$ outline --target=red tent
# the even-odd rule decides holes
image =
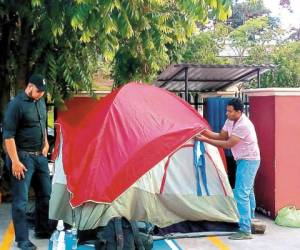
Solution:
[[[187,103],[172,93],[156,87],[137,83],[129,83],[98,101],[83,97],[70,100],[67,104],[68,110],[59,112],[57,122],[61,128],[63,144],[63,164],[67,179],[67,186],[72,195],[71,202],[72,206],[78,206],[88,201],[110,203],[118,197],[143,175],[160,161],[202,130],[208,127],[207,122]]]

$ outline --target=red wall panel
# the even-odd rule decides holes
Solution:
[[[250,98],[250,120],[254,123],[257,134],[258,140],[259,145],[261,153],[261,164],[256,177],[255,186],[255,191],[257,202],[257,207],[265,212],[270,215],[274,215],[275,206],[274,202],[275,198],[275,173],[274,168],[275,146],[275,115],[274,108],[275,98],[271,96],[266,97],[254,97]]]
[[[284,96],[275,94],[268,96],[250,96],[249,100],[250,106],[250,118],[254,123],[256,130],[261,153],[261,165],[256,178],[255,190],[257,201],[257,207],[270,216],[274,218],[280,208],[290,205],[294,205],[300,209],[300,118],[299,114],[300,110],[300,96]]]

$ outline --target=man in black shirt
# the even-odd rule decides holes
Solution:
[[[3,137],[5,146],[8,156],[8,160],[11,173],[12,193],[13,198],[12,205],[12,217],[15,230],[15,239],[19,248],[23,250],[32,250],[37,248],[29,239],[28,226],[26,219],[26,209],[30,184],[33,186],[36,196],[36,210],[35,233],[37,238],[46,238],[49,236],[48,229],[48,215],[51,184],[48,166],[47,155],[49,147],[47,139],[46,121],[47,115],[45,101],[43,97],[46,89],[46,84],[44,79],[41,75],[35,74],[30,77],[29,82],[25,90],[17,95],[9,104],[4,117],[3,132]]]

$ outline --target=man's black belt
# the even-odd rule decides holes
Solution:
[[[23,152],[31,155],[38,156],[42,155],[42,151],[28,151],[20,150],[20,152]]]

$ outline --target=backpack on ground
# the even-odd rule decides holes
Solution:
[[[153,227],[151,224],[144,222],[129,221],[124,218],[118,217],[111,219],[107,225],[99,230],[97,234],[97,239],[95,245],[95,249],[98,250],[149,250],[153,248],[153,242],[152,233]]]

